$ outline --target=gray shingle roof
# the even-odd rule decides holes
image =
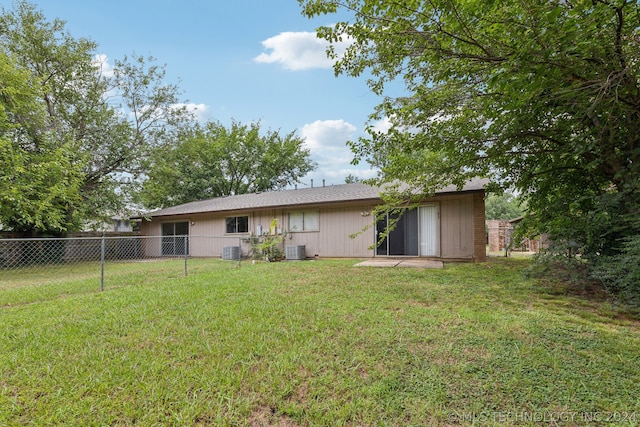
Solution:
[[[367,201],[378,202],[380,198],[380,188],[360,183],[352,183],[332,186],[264,192],[221,197],[188,203],[151,212],[144,216],[153,217],[212,212],[220,212],[253,209],[261,209],[292,206],[298,206],[356,201]],[[488,181],[484,179],[474,179],[465,185],[462,191],[471,191],[482,190]],[[436,194],[456,192],[456,187],[452,185],[439,190]]]

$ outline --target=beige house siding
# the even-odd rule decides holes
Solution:
[[[442,198],[440,203],[441,249],[441,254],[442,258],[456,259],[469,259],[473,258],[474,244],[473,200],[473,194]]]
[[[161,236],[162,223],[184,221],[189,222],[189,255],[197,257],[221,257],[224,247],[238,245],[239,239],[255,234],[260,224],[264,233],[269,232],[271,222],[274,218],[278,220],[278,228],[286,232],[289,227],[289,213],[300,211],[318,211],[318,231],[290,231],[282,245],[305,245],[305,257],[351,257],[358,258],[378,256],[372,248],[375,242],[375,232],[373,211],[376,202],[370,200],[297,205],[284,207],[248,209],[222,212],[188,213],[177,215],[165,215],[153,217],[151,221],[143,221],[141,231],[144,236]],[[440,194],[424,201],[424,205],[434,204],[438,206],[438,252],[441,259],[462,259],[480,261],[486,260],[484,222],[484,190]],[[248,233],[226,234],[225,218],[231,216],[248,216]],[[151,239],[145,243],[146,254],[150,256],[161,256],[161,239]],[[249,247],[247,243],[241,243],[243,255],[248,253]]]
[[[161,236],[162,223],[189,221],[189,233],[190,237],[189,254],[196,257],[221,257],[224,246],[237,246],[238,238],[248,237],[257,230],[257,226],[261,225],[263,232],[268,232],[273,218],[278,219],[278,228],[285,231],[288,229],[289,212],[296,211],[319,210],[319,231],[289,232],[283,245],[305,245],[306,257],[372,257],[374,251],[368,248],[373,242],[373,235],[370,229],[352,239],[349,236],[360,231],[372,221],[371,205],[360,205],[347,207],[321,208],[311,206],[288,209],[273,209],[251,212],[214,213],[182,216],[173,216],[158,218],[151,222],[145,221],[142,226],[142,234],[149,236]],[[231,216],[249,216],[249,233],[225,234],[225,218]],[[147,256],[161,256],[160,239],[152,239],[147,242],[145,248]],[[249,249],[247,243],[242,243],[242,251],[245,255]]]
[[[286,244],[299,245],[305,244],[307,257],[317,256],[322,257],[372,257],[374,252],[369,248],[373,243],[373,232],[369,229],[359,234],[354,239],[349,236],[362,230],[371,223],[373,217],[370,213],[372,208],[367,205],[319,209],[319,232],[290,232]]]
[[[142,234],[149,236],[162,236],[162,223],[179,222],[189,222],[189,255],[196,257],[220,257],[225,246],[237,246],[239,237],[244,235],[232,234],[225,234],[225,228],[224,215],[218,214],[193,214],[195,215],[166,217],[158,218],[152,222],[144,221],[141,228]],[[145,254],[148,256],[161,256],[161,239],[145,240]]]
[[[140,228],[141,234],[144,236],[161,236],[161,226],[160,222],[150,222],[143,219]],[[143,251],[146,256],[155,257],[161,255],[160,248],[160,242],[156,239],[153,238],[149,239],[143,239]]]

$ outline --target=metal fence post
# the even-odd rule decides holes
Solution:
[[[188,235],[185,235],[183,236],[184,240],[184,274],[186,277],[188,273],[187,266],[188,243]]]
[[[101,240],[101,285],[100,290],[103,291],[104,289],[104,277],[105,257],[105,237],[103,233]]]
[[[239,252],[238,256],[237,267],[240,268],[241,264],[242,252],[241,239],[239,236],[238,241]]]

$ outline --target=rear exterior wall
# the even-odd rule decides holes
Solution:
[[[306,257],[372,257],[374,252],[369,248],[373,243],[373,232],[369,229],[359,234],[372,220],[371,212],[374,206],[366,204],[341,207],[304,207],[289,209],[272,209],[248,212],[244,211],[233,212],[197,214],[155,218],[151,222],[145,221],[142,226],[142,234],[149,236],[160,236],[162,223],[184,221],[189,222],[190,255],[198,257],[220,257],[225,246],[237,246],[240,240],[242,248],[242,254],[249,252],[249,244],[241,240],[257,233],[260,226],[263,233],[269,232],[272,221],[277,218],[277,228],[281,231],[287,231],[289,213],[299,211],[318,211],[318,231],[287,232],[283,245],[305,245]],[[230,234],[226,233],[225,217],[248,216],[249,229],[247,233]],[[146,250],[147,256],[160,256],[161,251],[159,241],[151,241]],[[358,234],[351,239],[350,234]]]
[[[288,227],[289,213],[300,211],[318,211],[318,231],[288,232],[283,245],[304,245],[306,257],[342,257],[367,258],[375,256],[373,248],[375,237],[373,208],[376,206],[370,203],[339,205],[308,206],[247,211],[196,214],[154,218],[150,221],[143,221],[141,228],[142,234],[148,236],[160,236],[162,223],[168,222],[185,221],[189,223],[189,255],[199,257],[220,257],[225,246],[237,246],[241,239],[257,233],[260,225],[263,232],[268,232],[273,219],[277,219],[279,229],[286,231]],[[441,259],[466,259],[480,261],[485,259],[484,209],[483,194],[470,192],[437,196],[424,203],[439,205],[440,223],[439,240]],[[225,217],[248,216],[248,233],[226,234]],[[159,240],[150,240],[145,249],[147,256],[160,256],[161,250]],[[249,243],[241,243],[243,255],[249,251]]]

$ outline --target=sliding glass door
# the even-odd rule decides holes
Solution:
[[[161,254],[164,256],[181,256],[188,255],[189,251],[189,243],[188,238],[189,230],[189,226],[188,222],[174,222],[170,223],[162,223],[162,231]]]
[[[439,228],[438,205],[424,205],[416,209],[406,211],[400,216],[396,214],[391,214],[378,221],[376,228],[376,237],[378,245],[376,249],[376,255],[383,256],[439,256]],[[384,235],[388,225],[395,222],[395,226],[381,242],[380,238]]]

